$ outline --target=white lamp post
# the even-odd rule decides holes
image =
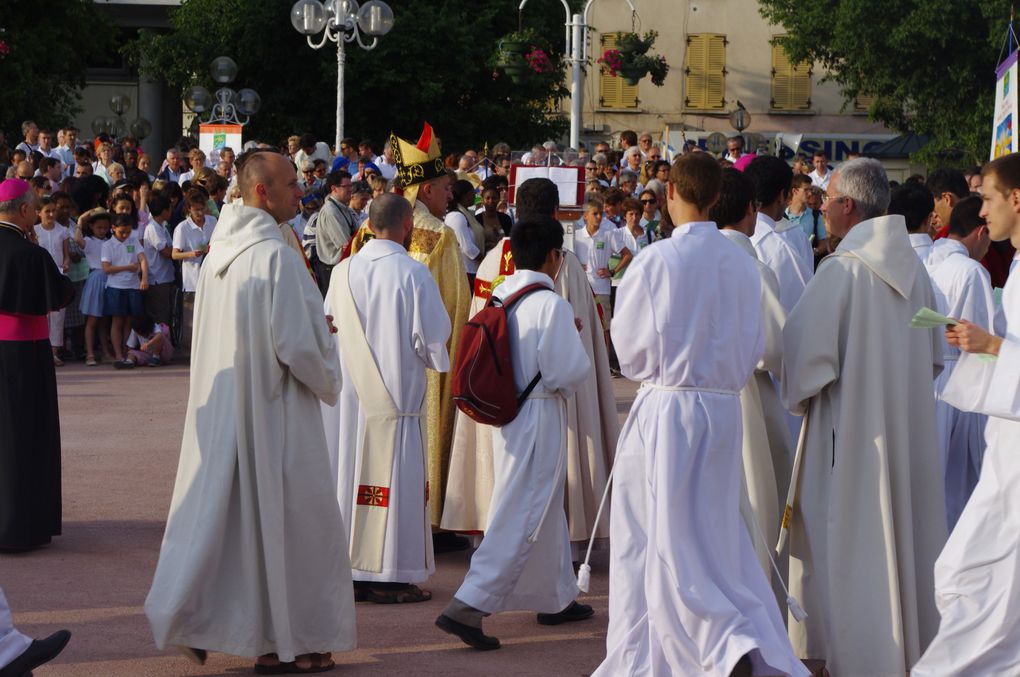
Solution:
[[[321,49],[329,40],[337,44],[337,89],[335,150],[339,153],[344,127],[344,85],[345,43],[356,41],[362,49],[371,50],[377,46],[378,38],[388,33],[393,28],[394,16],[391,7],[381,0],[370,0],[360,7],[357,0],[328,0],[324,3],[319,0],[299,0],[292,6],[291,21],[295,29],[306,37],[310,48]],[[371,38],[371,42],[367,44],[362,40],[362,33]],[[322,32],[322,36],[317,43],[313,41],[313,36]]]

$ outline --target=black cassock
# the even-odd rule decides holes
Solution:
[[[52,536],[61,534],[61,450],[55,368],[48,336],[38,338],[49,311],[65,307],[74,297],[74,286],[58,269],[47,251],[29,241],[17,226],[0,221],[0,549],[26,549],[49,543]],[[26,333],[34,338],[25,341]]]

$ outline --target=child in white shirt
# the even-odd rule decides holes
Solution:
[[[80,215],[76,237],[79,247],[84,251],[90,272],[82,293],[79,309],[86,318],[85,330],[86,366],[94,366],[98,365],[95,352],[97,338],[106,357],[112,360],[114,355],[110,337],[109,322],[104,311],[104,299],[107,280],[107,275],[102,266],[102,248],[111,235],[111,215],[105,208],[96,208]]]
[[[50,197],[44,197],[39,200],[37,213],[40,221],[34,228],[36,237],[40,246],[47,250],[62,273],[66,275],[71,265],[70,251],[69,246],[70,230],[57,222],[57,206]],[[62,309],[48,313],[49,337],[55,366],[64,366],[59,354],[64,342],[64,327],[65,309]]]
[[[147,314],[131,317],[131,332],[127,340],[128,355],[127,360],[137,365],[142,366],[156,367],[169,362],[173,355],[173,348],[170,338],[169,328],[166,324],[154,322]]]
[[[191,343],[194,301],[201,265],[208,250],[216,220],[207,215],[207,194],[199,188],[192,188],[185,197],[188,217],[178,225],[173,234],[172,259],[181,261],[182,283],[184,295],[183,302],[183,324],[181,338],[181,348],[189,352]]]
[[[114,238],[106,241],[103,246],[101,258],[104,270],[108,276],[104,299],[104,311],[112,317],[111,330],[115,360],[114,367],[118,369],[130,369],[136,365],[124,357],[130,317],[143,314],[144,308],[141,292],[148,288],[148,265],[140,242],[132,236],[136,224],[130,215],[116,215],[113,221]]]

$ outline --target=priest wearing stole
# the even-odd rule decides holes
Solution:
[[[353,649],[357,640],[346,534],[336,496],[318,402],[335,402],[340,390],[340,367],[320,295],[300,256],[283,241],[279,225],[295,216],[302,195],[293,166],[283,155],[265,150],[252,150],[238,158],[238,183],[243,199],[223,208],[198,282],[189,396],[179,466],[159,561],[145,608],[158,648],[175,645],[192,660],[203,664],[208,650],[257,657],[256,672],[322,671],[334,665],[329,652]]]
[[[445,225],[443,220],[452,197],[451,182],[442,160],[438,139],[427,122],[418,142],[413,144],[392,134],[389,141],[397,167],[397,183],[413,210],[413,228],[407,250],[411,258],[425,265],[436,282],[447,314],[453,328],[446,346],[450,364],[454,363],[461,329],[468,319],[470,292],[458,242],[454,231]],[[431,525],[439,527],[449,470],[455,408],[452,400],[450,376],[429,368],[427,372],[427,386],[425,412],[428,457],[427,472]],[[351,243],[351,254],[357,253],[374,236],[367,222],[359,229]]]
[[[595,520],[598,504],[606,485],[619,432],[619,422],[608,359],[608,350],[597,305],[585,272],[578,259],[572,252],[564,251],[563,262],[553,279],[555,291],[570,304],[579,323],[581,343],[594,368],[587,372],[585,383],[573,393],[566,396],[567,421],[565,506],[573,560],[582,559],[581,549],[594,531],[600,539],[609,535],[606,514],[597,526]],[[474,421],[458,410],[456,418],[449,480],[442,520],[443,528],[456,531],[486,531],[494,482],[493,455],[494,428]],[[506,237],[487,254],[478,270],[471,307],[471,315],[482,309],[495,289],[516,270],[510,238]],[[559,201],[559,189],[548,178],[532,178],[518,187],[516,207],[518,219],[554,218]]]
[[[1003,296],[1006,329],[1002,337],[987,333],[991,328],[964,321],[947,329],[949,343],[963,351],[943,394],[945,400],[961,410],[988,415],[985,438],[987,444],[979,480],[935,566],[935,590],[941,621],[937,636],[911,671],[912,677],[938,677],[1003,676],[1020,674],[1020,489],[1020,457],[1016,454],[1020,433],[1020,277],[1015,272],[1008,277]],[[981,217],[986,220],[991,241],[1008,240],[1020,250],[1020,154],[1015,153],[996,159],[984,167]]]
[[[447,344],[452,328],[438,288],[427,268],[406,253],[413,234],[413,208],[400,196],[385,193],[373,200],[368,218],[374,237],[366,242],[357,256],[345,258],[334,270],[325,302],[326,312],[336,317],[343,384],[338,405],[322,407],[340,508],[350,529],[350,549],[357,599],[381,603],[421,602],[431,599],[431,594],[413,584],[425,581],[435,570],[429,513],[428,468],[425,445],[426,368],[438,373],[449,371]]]
[[[870,158],[848,161],[831,177],[822,209],[830,234],[842,240],[835,252],[824,259],[784,326],[782,396],[787,409],[806,416],[797,498],[790,526],[790,590],[809,615],[805,623],[790,623],[790,637],[800,657],[825,660],[832,675],[842,677],[902,677],[938,630],[931,569],[947,535],[932,383],[942,368],[942,340],[936,331],[909,327],[910,319],[921,307],[934,307],[935,297],[928,275],[910,245],[903,216],[884,216],[890,197],[888,178],[880,163]]]
[[[722,172],[716,160],[704,152],[682,155],[671,168],[667,204],[675,227],[670,238],[647,247],[632,263],[618,290],[613,336],[624,376],[643,383],[621,433],[614,470],[607,656],[594,676],[649,675],[706,675],[728,677],[732,674],[807,676],[809,672],[793,653],[773,592],[758,563],[739,510],[741,475],[741,404],[739,395],[763,355],[765,339],[761,310],[760,274],[748,254],[721,234],[707,216],[721,193]]]

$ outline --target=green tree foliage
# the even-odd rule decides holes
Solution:
[[[20,123],[31,118],[44,127],[59,127],[69,122],[80,109],[80,90],[85,86],[86,65],[102,58],[112,46],[116,31],[105,14],[98,10],[92,0],[1,0],[0,5],[0,37],[7,45],[9,51],[0,57],[0,126],[14,143],[20,141]]]
[[[567,123],[546,113],[549,100],[563,93],[561,83],[546,77],[518,86],[495,74],[491,58],[500,36],[518,28],[517,0],[390,0],[395,14],[395,27],[369,52],[349,43],[345,71],[345,134],[382,143],[392,130],[407,138],[417,138],[424,120],[432,124],[447,150],[504,141],[517,145],[560,134]],[[262,108],[246,127],[245,136],[277,143],[291,134],[309,132],[324,140],[334,139],[335,115],[336,51],[332,44],[314,51],[289,23],[290,0],[190,0],[171,12],[172,31],[160,35],[145,31],[128,49],[143,69],[160,77],[182,92],[195,83],[211,88],[207,65],[217,56],[226,55],[236,60],[240,72],[233,87],[253,86],[262,96]],[[536,28],[557,52],[563,49],[563,11],[561,3],[533,0],[525,11],[524,24]]]
[[[876,97],[869,115],[901,132],[929,136],[932,142],[920,153],[922,161],[971,165],[987,159],[990,141],[996,64],[1004,39],[1011,4],[1005,0],[759,0],[761,13],[772,22],[783,26],[788,37],[783,43],[792,59],[820,63],[843,89],[849,103],[859,94]]]

